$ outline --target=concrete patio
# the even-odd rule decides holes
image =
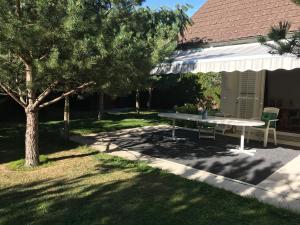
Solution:
[[[83,137],[75,136],[71,140],[85,144],[90,145],[100,151],[104,151],[114,155],[126,158],[132,160],[143,160],[148,162],[151,166],[167,170],[172,173],[182,176],[189,179],[193,179],[208,183],[214,186],[222,188],[243,196],[254,197],[260,200],[277,206],[291,209],[300,212],[300,148],[296,147],[280,145],[276,146],[270,144],[267,148],[263,148],[261,142],[253,141],[248,144],[246,148],[258,150],[254,156],[242,154],[237,155],[229,152],[230,148],[238,146],[239,142],[239,138],[217,135],[216,140],[203,139],[199,140],[196,132],[189,131],[178,129],[176,132],[177,136],[186,138],[186,140],[174,142],[164,138],[171,135],[171,127],[167,126],[156,126],[123,130],[114,132],[96,134]]]

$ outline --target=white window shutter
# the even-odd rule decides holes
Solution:
[[[261,89],[264,84],[263,80],[261,76],[265,76],[263,72],[259,72],[248,71],[240,73],[239,80],[239,86],[238,107],[238,116],[241,118],[249,118],[258,117],[260,113],[262,105],[261,106],[262,98],[263,98]]]

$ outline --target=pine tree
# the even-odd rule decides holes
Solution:
[[[109,6],[106,2],[89,0],[38,0],[34,1],[26,0],[9,1],[0,0],[0,87],[24,109],[26,116],[25,155],[26,166],[32,167],[39,165],[39,141],[38,116],[40,110],[63,99],[68,96],[93,84],[93,78],[95,66],[104,56],[102,44],[101,23],[105,18]],[[52,99],[48,96],[54,92],[61,92],[62,94]],[[116,2],[120,8],[120,3]]]
[[[298,56],[296,57],[300,57],[300,29],[297,30],[292,32],[290,31],[291,27],[291,24],[287,21],[280,21],[279,25],[271,27],[271,29],[267,37],[260,37],[259,40],[263,45],[270,47],[270,53],[273,54],[281,54],[279,55],[288,54],[292,54]],[[295,3],[300,5],[300,0],[293,0]],[[272,41],[274,42],[268,42],[268,39]]]
[[[103,27],[103,31],[106,35],[105,44],[107,54],[103,61],[104,63],[98,65],[100,76],[98,77],[97,84],[94,88],[99,94],[99,107],[98,119],[103,113],[103,103],[101,93],[107,95],[114,97],[126,95],[138,89],[144,89],[147,85],[150,72],[156,65],[172,54],[177,46],[178,34],[182,34],[188,24],[191,24],[190,18],[185,13],[189,6],[177,6],[176,10],[172,10],[164,8],[154,11],[148,8],[139,8],[128,13],[126,20],[117,14],[121,11],[116,11],[109,16],[105,27]],[[103,79],[103,77],[111,77],[113,73],[114,79]],[[111,27],[115,27],[112,31]]]
[[[182,34],[189,20],[183,9],[154,11],[140,7],[143,0],[108,0],[104,1],[94,0],[18,0],[14,1],[0,0],[0,87],[24,109],[26,117],[25,152],[26,166],[37,166],[39,162],[39,141],[38,116],[40,110],[96,83],[105,90],[110,90],[114,93],[131,89],[148,75],[154,64],[163,58],[173,50],[178,32]],[[63,93],[52,99],[49,97],[51,93]]]

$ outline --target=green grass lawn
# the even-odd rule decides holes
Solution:
[[[11,124],[0,124],[0,225],[30,224],[35,225],[57,224],[84,225],[188,225],[287,225],[299,224],[300,215],[260,203],[254,199],[243,198],[238,196],[202,183],[187,180],[147,166],[143,163],[132,162],[109,156],[71,142],[64,141],[58,134],[63,123],[57,122],[41,123],[41,153],[47,157],[47,165],[31,170],[10,170],[11,161],[19,160],[23,155],[23,137],[24,129],[23,125]],[[161,121],[153,114],[144,113],[136,119],[133,113],[108,116],[106,122],[100,122],[90,119],[72,121],[73,132],[85,134],[100,131],[109,131],[124,128],[147,125],[157,124]]]
[[[96,133],[106,131],[113,131],[122,129],[139,127],[157,125],[162,123],[168,123],[168,121],[162,119],[157,116],[157,112],[142,112],[138,114],[134,112],[116,113],[107,114],[103,120],[99,121],[91,118],[83,119],[72,120],[71,125],[72,133],[79,134],[85,134]]]
[[[71,132],[75,134],[80,134],[84,135],[86,134],[117,130],[122,129],[146,126],[157,125],[163,122],[167,123],[168,121],[163,120],[158,117],[157,112],[141,112],[139,115],[134,112],[116,113],[107,114],[103,120],[99,121],[94,118],[89,117],[90,115],[83,114],[80,120],[80,115],[76,115],[75,119],[70,121]],[[0,123],[0,163],[9,162],[24,158],[24,134],[25,130],[24,123]],[[71,148],[76,147],[77,144],[66,142],[59,136],[64,126],[62,121],[57,121],[44,121],[40,123],[40,154],[46,155],[50,153],[57,152]]]

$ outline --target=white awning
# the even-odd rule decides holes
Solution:
[[[170,59],[171,63],[162,63],[152,70],[151,74],[168,74],[189,73],[187,72],[196,73],[201,72],[205,73],[210,72],[229,72],[238,71],[243,72],[248,70],[253,71],[258,71],[267,70],[272,71],[280,69],[289,70],[300,68],[300,59],[293,55],[275,55],[269,53],[269,47],[264,46],[259,43],[253,43],[249,44],[245,44],[217,47],[206,48],[199,50],[179,51],[175,53],[174,57]]]

